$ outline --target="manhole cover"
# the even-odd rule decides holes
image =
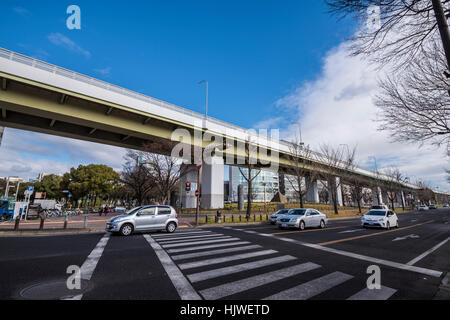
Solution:
[[[35,284],[25,288],[20,291],[20,295],[22,298],[36,300],[56,300],[73,297],[82,294],[87,291],[89,281],[85,280],[81,280],[81,285],[79,290],[77,289],[71,290],[67,288],[66,279],[62,280],[47,281]]]

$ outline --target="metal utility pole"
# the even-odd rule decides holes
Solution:
[[[201,170],[202,164],[200,163],[198,164],[197,165],[197,170],[198,176],[197,185],[197,189],[195,192],[196,198],[196,225],[198,228],[199,222],[199,215],[200,197],[201,179]]]

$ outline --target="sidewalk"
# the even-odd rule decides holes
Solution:
[[[40,224],[40,220],[30,220],[26,221],[22,220],[20,222],[18,231],[14,231],[15,221],[4,222],[0,224],[0,236],[22,236],[29,235],[74,234],[86,233],[105,232],[106,222],[112,217],[119,215],[121,213],[113,213],[106,216],[100,216],[97,214],[85,214],[77,216],[70,216],[67,225],[67,229],[63,229],[65,217],[54,217],[46,219],[44,223],[44,229],[39,231]],[[179,228],[187,228],[192,226],[189,222],[182,218],[179,218]],[[84,228],[84,222],[86,216],[87,218],[87,228]]]

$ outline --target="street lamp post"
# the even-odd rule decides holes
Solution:
[[[208,118],[208,93],[209,95],[208,81],[206,80],[202,80],[197,83],[200,84],[205,83],[206,85],[206,103],[205,118]]]

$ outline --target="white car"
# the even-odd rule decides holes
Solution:
[[[383,209],[374,209],[368,211],[361,219],[361,225],[363,228],[370,227],[379,227],[389,229],[393,227],[399,228],[398,218],[396,214],[392,211]]]
[[[425,205],[422,205],[419,207],[419,211],[425,211],[429,210],[429,207]]]
[[[298,208],[300,209],[293,209],[289,210],[288,214],[282,216],[278,218],[276,223],[280,229],[287,228],[297,228],[303,230],[307,227],[317,227],[324,228],[327,224],[328,220],[326,215],[314,209]]]
[[[278,218],[282,216],[287,215],[289,211],[289,209],[280,209],[269,217],[269,220],[270,224],[275,225]]]

